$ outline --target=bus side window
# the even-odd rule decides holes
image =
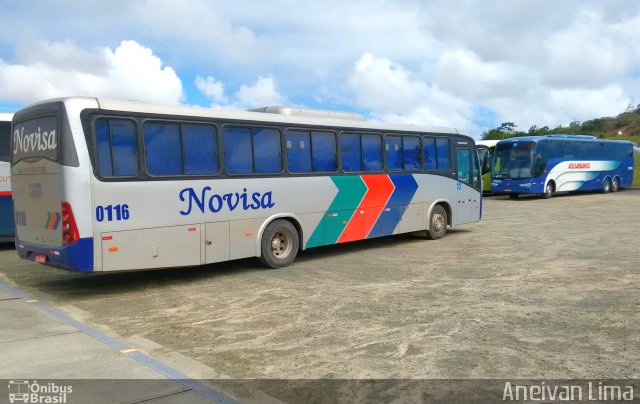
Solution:
[[[279,131],[275,129],[263,128],[252,128],[255,171],[257,173],[278,173],[282,171],[281,144]]]
[[[253,163],[252,159],[247,157],[253,156],[250,129],[243,127],[227,127],[223,129],[224,151],[224,167],[227,172],[231,174],[243,174],[252,173],[253,169]]]
[[[435,139],[430,137],[423,137],[423,150],[424,158],[425,170],[432,171],[437,169],[436,162],[436,148]]]
[[[311,172],[311,154],[310,133],[305,131],[300,131],[290,130],[286,132],[287,169],[290,173],[307,173]]]
[[[217,173],[219,169],[218,160],[218,145],[216,131],[215,127],[210,125],[192,124],[181,124],[184,161],[184,174],[213,174]]]
[[[472,184],[471,177],[470,156],[469,149],[456,149],[456,156],[457,176],[458,180],[465,183],[470,185]]]
[[[362,146],[363,168],[364,171],[381,171],[383,167],[382,153],[381,136],[376,134],[363,134],[361,142]]]
[[[446,170],[450,168],[450,150],[449,139],[445,138],[436,138],[437,156],[437,170]]]
[[[143,134],[146,153],[146,164],[147,170],[150,175],[175,175],[182,174],[183,170],[182,161],[182,151],[179,125],[175,124],[161,123],[145,123],[143,126]]]
[[[360,171],[361,169],[362,160],[360,142],[360,135],[351,133],[343,133],[340,137],[342,169],[347,172],[351,172]]]
[[[474,151],[471,152],[472,162],[472,168],[471,172],[472,178],[472,185],[476,190],[481,191],[481,171],[477,153]]]
[[[333,132],[313,131],[311,132],[312,142],[313,166],[313,172],[333,172],[337,171],[337,165],[336,142],[335,135]]]
[[[413,171],[421,169],[421,162],[420,141],[419,137],[415,136],[403,136],[403,146],[404,168],[406,170]]]
[[[403,169],[403,159],[402,140],[400,136],[387,135],[385,139],[385,153],[386,157],[387,169],[391,171],[397,171]]]
[[[134,176],[138,174],[138,155],[135,125],[131,121],[122,119],[112,119],[100,118],[95,121],[96,137],[96,143],[98,158],[98,170],[101,175],[106,177],[119,176]]]

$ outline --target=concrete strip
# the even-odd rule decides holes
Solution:
[[[49,315],[39,310],[35,310],[31,303],[26,303],[26,301],[21,299],[15,299],[13,300],[4,300],[0,301],[0,344],[8,342],[64,334],[76,333],[78,330],[68,325],[56,320]]]
[[[0,301],[14,299],[20,298],[19,297],[12,294],[5,290],[0,288]]]

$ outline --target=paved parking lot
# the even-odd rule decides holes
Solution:
[[[585,194],[555,197],[550,200],[523,198],[513,201],[505,197],[484,198],[484,221],[454,229],[443,240],[431,241],[411,235],[319,248],[303,253],[292,267],[265,271],[253,259],[195,268],[101,275],[74,274],[19,260],[11,246],[0,247],[0,276],[22,290],[115,337],[147,346],[163,347],[156,352],[177,352],[191,359],[204,366],[199,370],[208,377],[274,378],[640,378],[640,192],[631,190],[614,194]]]

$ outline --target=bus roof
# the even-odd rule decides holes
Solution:
[[[61,102],[65,103],[70,101],[79,102],[86,101],[88,105],[98,104],[100,109],[112,111],[124,111],[136,113],[144,113],[164,115],[178,115],[188,117],[198,117],[220,119],[243,120],[276,124],[281,123],[305,125],[312,125],[347,128],[413,132],[428,132],[446,134],[463,134],[455,128],[434,126],[423,126],[404,124],[389,124],[371,121],[361,121],[355,118],[356,114],[351,115],[356,119],[345,119],[346,113],[336,113],[336,117],[330,116],[325,117],[311,114],[287,114],[282,111],[285,107],[274,109],[267,107],[260,108],[252,111],[208,108],[201,107],[154,104],[140,101],[129,101],[88,97],[65,97],[45,100],[30,105],[22,109],[27,109],[38,105],[55,102]],[[260,109],[264,112],[256,112]]]
[[[549,135],[531,136],[515,137],[501,140],[497,143],[526,142],[538,142],[543,140],[554,141],[561,141],[559,140],[568,141],[606,142],[621,143],[627,143],[632,144],[633,142],[626,140],[615,140],[611,139],[599,138],[595,136],[589,135],[565,134],[553,134]]]

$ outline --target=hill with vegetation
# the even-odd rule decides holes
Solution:
[[[582,122],[576,121],[572,122],[567,126],[560,126],[553,128],[546,126],[540,127],[533,125],[526,131],[517,130],[517,125],[513,122],[504,122],[496,128],[485,131],[482,136],[483,140],[503,139],[521,136],[535,136],[553,134],[578,134],[593,135],[601,138],[627,140],[633,141],[640,146],[640,103],[637,106],[629,105],[625,111],[614,117],[602,117],[589,120]],[[640,154],[635,152],[635,166],[633,186],[640,187]]]

